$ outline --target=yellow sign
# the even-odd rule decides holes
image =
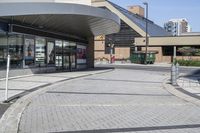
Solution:
[[[103,35],[99,35],[101,36],[97,36],[96,35],[95,40],[100,41],[104,41],[105,40],[105,36]]]

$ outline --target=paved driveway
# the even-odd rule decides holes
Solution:
[[[182,100],[172,95],[162,88],[162,82],[166,77],[165,73],[157,72],[129,70],[121,70],[119,69],[112,72],[86,77],[65,82],[61,85],[56,87],[37,97],[32,102],[25,110],[21,118],[19,130],[20,133],[31,132],[35,133],[44,132],[56,132],[89,133],[128,132],[174,132],[180,133],[183,132],[200,133],[200,107],[197,106]]]

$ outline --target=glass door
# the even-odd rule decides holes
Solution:
[[[57,68],[58,69],[62,69],[63,63],[62,64],[63,60],[63,56],[61,55],[63,55],[62,50],[62,41],[55,41],[55,51],[56,49],[55,55],[56,53],[55,60],[55,64]]]
[[[48,41],[47,44],[47,64],[51,66],[51,65],[54,66],[55,64],[55,45],[54,41]]]
[[[63,57],[63,68],[67,70],[71,69],[70,68],[70,56],[65,54]]]
[[[70,55],[71,67],[72,69],[76,69],[76,54],[72,54]]]

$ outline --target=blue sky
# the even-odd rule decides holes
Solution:
[[[157,24],[163,27],[164,22],[168,21],[169,19],[176,18],[186,18],[191,26],[193,32],[200,32],[200,0],[109,0],[125,8],[130,5],[140,5],[144,7],[142,3],[145,1],[149,3],[149,19],[154,21]]]

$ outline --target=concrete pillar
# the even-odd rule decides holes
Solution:
[[[88,38],[87,54],[87,67],[90,68],[94,68],[94,37],[89,37],[91,38]]]

